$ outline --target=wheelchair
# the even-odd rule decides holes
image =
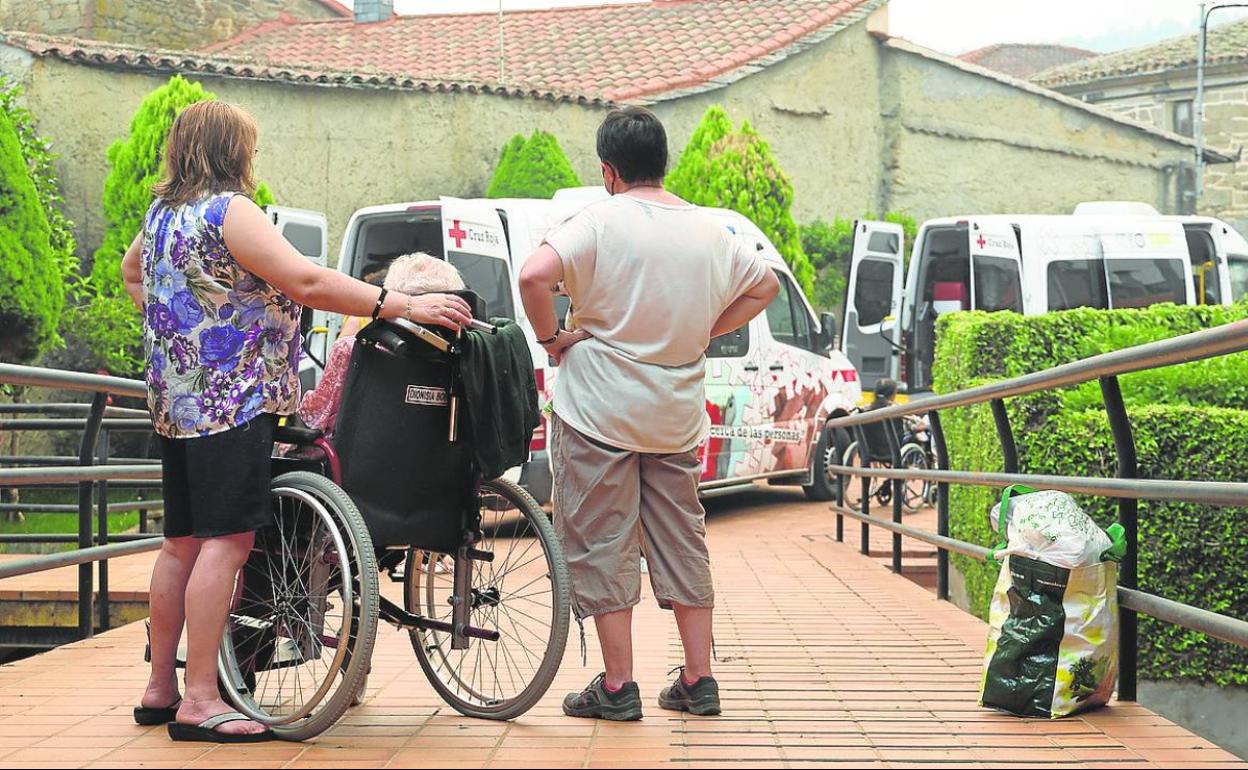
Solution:
[[[900,419],[857,426],[852,432],[854,439],[846,448],[841,463],[846,466],[885,468],[894,467],[888,431],[893,431],[900,445],[900,468],[922,470],[934,467],[932,457],[913,429],[907,428]],[[935,485],[928,480],[904,480],[902,488],[902,503],[906,510],[915,511],[924,505],[935,503]],[[868,478],[866,495],[883,507],[892,503],[893,485],[890,479]],[[844,499],[846,507],[857,510],[861,506],[863,494],[862,478],[846,477]]]
[[[563,657],[569,626],[570,590],[566,563],[549,517],[527,492],[507,479],[483,479],[475,465],[460,378],[461,336],[400,321],[376,322],[359,333],[333,442],[311,429],[283,426],[277,430],[277,442],[318,449],[313,458],[275,457],[272,485],[273,521],[258,533],[248,561],[240,573],[219,654],[219,682],[226,702],[287,740],[302,740],[322,733],[363,699],[379,620],[409,634],[415,656],[435,691],[460,714],[503,721],[524,714],[547,692]],[[402,585],[402,606],[379,594],[381,571]]]

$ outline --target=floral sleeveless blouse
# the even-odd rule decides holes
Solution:
[[[144,219],[141,265],[145,292],[143,324],[149,406],[156,432],[171,439],[206,436],[240,426],[263,413],[292,414],[299,401],[298,363],[301,355],[300,306],[236,262],[223,241],[223,221],[233,193],[222,193],[172,208],[157,198]]]

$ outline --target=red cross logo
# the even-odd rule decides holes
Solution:
[[[986,241],[984,237],[981,232],[978,238],[977,243],[980,248],[984,248]]]
[[[467,237],[468,233],[464,230],[460,228],[460,220],[453,220],[453,227],[448,231],[447,235],[455,240],[455,246],[457,249],[462,248],[463,240]]]

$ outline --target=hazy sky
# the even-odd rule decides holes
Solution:
[[[1033,42],[1060,43],[1104,51],[1144,45],[1168,37],[1196,32],[1199,15],[1198,0],[892,0],[889,7],[892,32],[939,51],[956,54],[996,42]],[[497,10],[499,0],[394,0],[399,13],[437,13]],[[503,0],[505,10],[527,8],[631,2],[638,0]],[[1247,14],[1242,10],[1219,11],[1212,19],[1227,21]]]

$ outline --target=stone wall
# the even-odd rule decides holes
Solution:
[[[336,14],[319,0],[0,0],[0,28],[62,36],[70,36],[126,43],[147,47],[181,49],[199,48],[236,35],[260,23],[274,19],[283,13],[302,19],[336,18]]]
[[[1240,76],[1230,85],[1210,84],[1205,91],[1205,139],[1207,146],[1220,151],[1235,154],[1248,143],[1248,86]],[[1248,232],[1248,158],[1232,163],[1207,165],[1205,169],[1204,192],[1198,206],[1199,213],[1219,217],[1233,224],[1242,232]],[[1099,106],[1160,127],[1168,127],[1170,103],[1179,99],[1194,99],[1194,82],[1170,83],[1164,101],[1150,93],[1121,96],[1107,94],[1096,101]]]
[[[918,218],[976,213],[1070,213],[1080,201],[1103,199],[1143,200],[1166,212],[1173,211],[1174,172],[1166,169],[1189,156],[1183,146],[1077,108],[925,56],[891,48],[885,72],[884,112],[889,116],[889,150],[884,163],[894,170],[886,197],[890,208],[907,210]]]
[[[747,120],[769,141],[781,167],[793,177],[797,221],[900,209],[918,218],[998,211],[1063,212],[1090,198],[1138,199],[1160,204],[1166,179],[1160,167],[1185,155],[1183,147],[1047,98],[882,45],[860,24],[719,89],[662,101],[653,106],[666,123],[674,161],[709,104],[724,104],[735,123]],[[386,203],[483,194],[502,145],[515,133],[544,129],[555,133],[584,183],[596,184],[600,178],[593,137],[603,109],[527,98],[336,88],[217,77],[197,77],[209,90],[254,112],[261,128],[258,174],[272,186],[280,204],[326,212],[329,221],[331,254],[336,254],[348,217],[360,207]],[[25,84],[25,100],[58,153],[69,215],[77,224],[84,255],[99,244],[104,224],[100,207],[108,145],[123,135],[140,100],[168,76],[91,67],[0,46],[0,68]]]
[[[601,179],[593,140],[603,109],[539,100],[464,94],[455,95],[317,87],[212,77],[194,77],[219,98],[238,103],[255,114],[260,124],[259,176],[271,184],[281,204],[327,212],[331,253],[336,255],[347,220],[356,209],[375,204],[453,196],[483,196],[500,148],[514,133],[545,129],[555,133],[582,181],[593,185]],[[667,125],[674,162],[709,104],[724,104],[735,121],[749,120],[769,140],[780,163],[794,177],[798,221],[820,216],[856,216],[877,207],[881,180],[876,79],[878,50],[861,25],[765,70],[716,91],[658,103],[655,108]],[[25,101],[39,119],[41,129],[55,141],[70,217],[77,223],[83,254],[99,244],[104,226],[99,201],[107,168],[107,146],[126,132],[131,116],[145,94],[165,81],[165,76],[102,69],[49,58],[33,58],[11,50],[0,65],[26,83]]]

